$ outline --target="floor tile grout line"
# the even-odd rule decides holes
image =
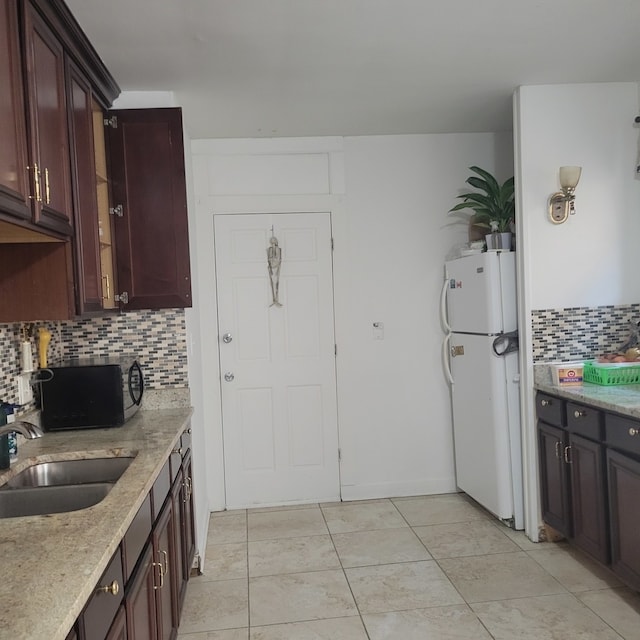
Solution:
[[[363,628],[367,639],[370,640],[370,636],[364,620],[363,616],[349,580],[344,566],[331,532],[323,509],[321,507],[321,512],[330,537],[333,548],[339,562],[346,583],[348,587]]]
[[[466,607],[470,609],[490,637],[494,637],[473,609],[472,605],[481,604],[485,602],[503,602],[509,600],[523,600],[536,597],[550,597],[560,595],[571,595],[573,601],[586,608],[608,629],[615,633],[618,637],[622,637],[618,631],[598,614],[596,610],[580,599],[579,594],[587,593],[593,591],[622,591],[625,587],[621,585],[611,586],[574,592],[564,585],[559,578],[554,577],[533,555],[539,549],[523,548],[514,537],[509,536],[502,530],[503,525],[487,519],[495,527],[515,544],[518,548],[512,551],[506,551],[494,553],[482,553],[466,556],[454,556],[439,558],[433,557],[426,542],[420,538],[415,529],[419,527],[434,526],[430,524],[411,525],[392,499],[390,501],[408,526],[377,529],[356,530],[343,533],[358,533],[368,531],[396,531],[409,529],[418,540],[445,576]],[[520,596],[516,598],[503,598],[471,603],[467,601],[453,583],[440,562],[457,558],[464,559],[480,557],[490,557],[494,555],[504,555],[522,553],[529,559],[534,561],[547,576],[551,578],[562,590],[562,594],[542,594],[538,596]],[[301,536],[265,539],[264,541],[293,539],[304,537],[309,537],[329,535],[335,554],[348,586],[360,619],[366,634],[370,637],[364,621],[363,614],[357,601],[347,575],[347,570],[359,567],[350,567],[346,568],[336,546],[334,536],[343,532],[331,533],[326,515],[321,505],[317,504],[312,507],[319,506],[327,532]],[[243,543],[246,549],[247,610],[247,632],[250,638],[251,625],[250,610],[250,594],[249,583],[251,579],[249,568],[250,563],[249,550],[249,510],[244,510],[244,520],[246,537]],[[364,567],[405,564],[419,561],[404,560],[399,562],[383,563],[378,563],[371,565],[360,565]],[[300,511],[300,509],[285,509],[274,511],[279,513]],[[433,525],[442,524],[463,524],[463,522],[435,523]],[[331,616],[323,619],[343,618],[348,616]],[[552,548],[540,543],[540,549]],[[281,574],[269,574],[261,577],[267,577]],[[325,571],[330,569],[317,569],[313,571]],[[287,572],[288,573],[302,573],[305,571]],[[465,522],[477,521],[474,518]],[[232,544],[229,542],[221,544]],[[432,607],[421,607],[427,609]]]

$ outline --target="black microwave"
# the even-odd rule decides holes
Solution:
[[[144,388],[144,383],[142,370],[135,356],[76,358],[59,362],[39,371],[38,376],[41,416],[41,426],[48,431],[120,426],[135,414],[141,404]]]

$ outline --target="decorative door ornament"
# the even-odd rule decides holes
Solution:
[[[277,238],[273,234],[273,227],[272,230],[272,235],[270,239],[270,245],[267,250],[268,263],[268,267],[272,298],[272,302],[269,306],[283,307],[282,306],[278,299],[279,291],[279,283],[282,258],[282,249],[279,247]]]

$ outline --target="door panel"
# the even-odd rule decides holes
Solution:
[[[331,500],[339,498],[339,481],[330,215],[326,214],[246,214],[248,215],[215,215],[215,236],[226,490],[228,507],[283,503],[294,501]],[[267,261],[272,229],[282,251],[279,296],[281,307],[274,305]],[[230,343],[221,339],[228,333],[232,335]],[[225,380],[225,374],[233,374],[233,379]]]

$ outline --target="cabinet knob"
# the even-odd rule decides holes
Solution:
[[[541,406],[545,407],[553,405],[551,400],[543,399],[541,401]]]
[[[578,418],[585,417],[587,416],[587,412],[582,410],[575,410],[574,413],[574,417],[578,419]]]
[[[636,436],[640,434],[640,430],[636,428],[630,427],[632,428],[629,428],[628,432],[630,436]]]
[[[117,580],[113,580],[111,584],[103,586],[96,587],[96,592],[104,593],[108,593],[115,596],[119,593],[120,588],[119,584]]]
[[[172,453],[178,454],[182,455],[183,453],[183,449],[182,447],[178,447],[180,448],[173,449]]]

